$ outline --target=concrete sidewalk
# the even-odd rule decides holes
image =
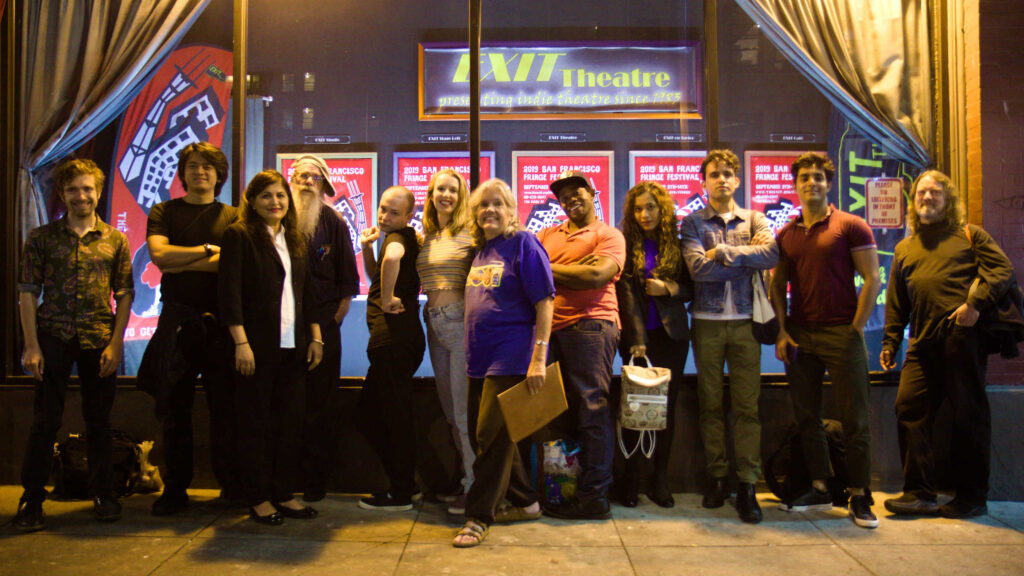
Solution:
[[[508,574],[664,575],[690,574],[853,575],[884,574],[939,575],[1024,575],[1024,503],[989,502],[990,515],[964,522],[931,517],[904,521],[889,515],[880,504],[889,495],[876,493],[879,529],[869,531],[852,525],[844,510],[798,514],[781,512],[771,494],[760,494],[765,521],[755,526],[741,524],[730,506],[708,511],[701,508],[698,494],[677,494],[675,509],[662,510],[642,497],[638,509],[613,508],[614,520],[577,522],[548,519],[512,526],[495,526],[482,546],[464,551],[450,546],[457,525],[448,522],[440,504],[423,502],[413,511],[396,514],[359,510],[356,496],[330,495],[316,506],[322,515],[313,521],[288,520],[280,527],[260,526],[247,519],[245,509],[228,509],[215,500],[216,490],[192,490],[192,506],[182,516],[157,518],[148,513],[155,495],[135,495],[124,499],[124,518],[110,525],[93,521],[90,502],[46,502],[48,529],[32,534],[17,534],[11,523],[21,491],[19,486],[0,486],[0,575],[144,575],[307,574],[357,575]]]

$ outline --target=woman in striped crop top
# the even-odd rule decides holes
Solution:
[[[417,259],[417,269],[427,301],[424,313],[430,357],[434,372],[438,395],[456,447],[461,459],[464,476],[461,487],[441,499],[450,502],[449,513],[463,514],[465,495],[473,481],[474,451],[469,441],[467,368],[465,355],[464,298],[467,276],[475,254],[474,241],[469,229],[468,189],[464,177],[454,170],[444,169],[434,174],[429,182],[423,219],[424,242]]]

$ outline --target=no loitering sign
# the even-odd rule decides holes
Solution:
[[[866,221],[871,228],[891,228],[896,229],[904,227],[905,223],[904,218],[905,212],[903,190],[904,185],[902,180],[898,178],[870,178],[865,183]]]

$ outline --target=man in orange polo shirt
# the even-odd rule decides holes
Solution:
[[[577,437],[581,444],[581,468],[576,499],[545,507],[545,513],[552,517],[575,519],[603,519],[611,516],[607,493],[612,481],[612,466],[615,445],[612,414],[608,402],[613,360],[619,338],[618,307],[614,285],[621,272],[626,254],[625,241],[621,232],[598,219],[595,212],[595,191],[581,171],[565,171],[550,187],[568,217],[565,223],[539,231],[538,237],[548,253],[556,289],[548,362],[559,361]]]

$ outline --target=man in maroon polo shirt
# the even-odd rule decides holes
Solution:
[[[802,207],[802,215],[782,228],[778,234],[779,262],[772,279],[771,298],[781,327],[776,346],[776,356],[785,363],[793,405],[812,486],[808,492],[782,504],[783,511],[829,510],[833,504],[825,482],[832,474],[826,438],[821,420],[823,376],[827,368],[832,381],[835,403],[843,429],[850,486],[849,516],[860,527],[875,528],[878,524],[866,492],[870,482],[869,377],[863,332],[881,285],[874,234],[863,219],[835,208],[827,201],[835,169],[832,162],[820,153],[803,153],[790,167]],[[865,282],[858,296],[854,274],[861,274]],[[786,284],[791,288],[791,303],[787,317]]]

